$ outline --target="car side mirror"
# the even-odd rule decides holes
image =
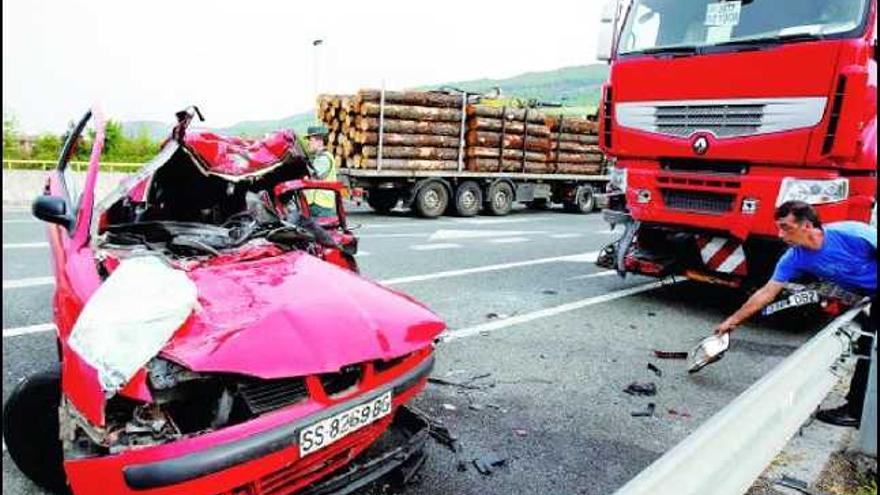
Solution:
[[[73,216],[67,211],[67,203],[63,198],[56,196],[44,195],[40,195],[32,202],[32,212],[35,217],[43,221],[61,225],[69,230],[73,226],[74,220]]]

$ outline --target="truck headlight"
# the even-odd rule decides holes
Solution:
[[[849,183],[848,179],[842,178],[830,180],[805,180],[788,177],[783,179],[778,197],[776,203],[776,207],[788,201],[795,200],[803,201],[813,205],[831,203],[842,201],[848,197],[849,189]]]
[[[622,192],[625,192],[627,187],[627,168],[613,167],[609,169],[609,185],[610,187],[609,192],[613,192],[615,189]]]

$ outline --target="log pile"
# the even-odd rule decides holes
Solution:
[[[582,118],[565,117],[561,116],[546,117],[547,123],[551,131],[550,139],[551,143],[548,155],[548,161],[557,173],[574,174],[594,174],[601,173],[604,159],[598,145],[598,123]]]
[[[339,165],[352,168],[376,169],[379,165],[380,137],[381,133],[382,168],[393,170],[458,170],[459,155],[465,153],[461,143],[463,112],[462,96],[428,92],[414,92],[385,91],[383,106],[381,91],[377,90],[361,90],[355,96],[325,95],[318,98],[318,117],[330,128],[329,151],[335,155]]]
[[[579,173],[593,174],[600,171],[602,159],[598,146],[597,125],[585,119],[548,117],[536,109],[503,108],[462,102],[463,96],[431,92],[403,91],[386,91],[383,105],[381,92],[377,90],[361,90],[355,95],[322,95],[318,100],[317,117],[329,127],[329,151],[334,154],[340,167],[378,169],[381,146],[381,167],[387,170],[465,170],[479,172]]]

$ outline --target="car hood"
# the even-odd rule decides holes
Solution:
[[[196,371],[239,373],[268,379],[337,371],[345,365],[377,359],[391,359],[429,346],[445,328],[445,323],[424,306],[401,294],[302,252],[294,252],[268,258],[197,268],[187,273],[198,289],[198,305],[193,314],[161,352],[163,356]]]

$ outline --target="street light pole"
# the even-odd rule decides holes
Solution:
[[[323,45],[324,41],[323,39],[316,39],[312,41],[314,62],[313,73],[314,96],[317,102],[317,100],[319,93],[319,69],[320,47]]]

